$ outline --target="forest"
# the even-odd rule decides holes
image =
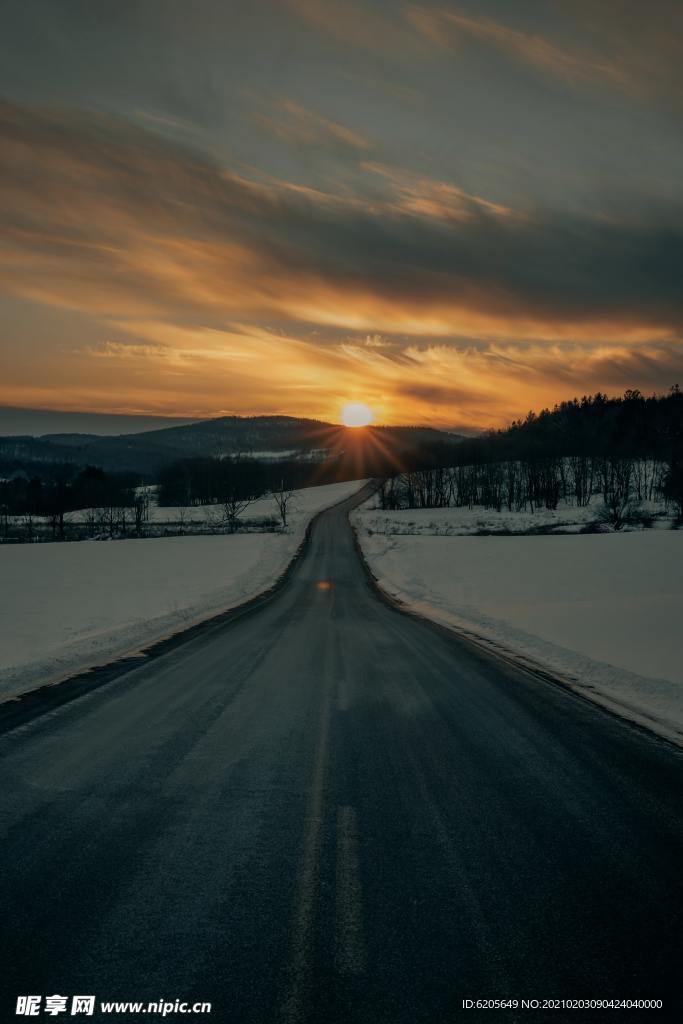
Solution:
[[[463,441],[445,463],[436,450],[432,464],[402,468],[384,479],[379,492],[382,508],[484,507],[500,510],[533,512],[537,508],[555,509],[560,501],[585,506],[599,498],[598,518],[615,529],[637,522],[647,525],[650,516],[645,506],[658,500],[674,507],[679,521],[683,516],[683,395],[676,385],[667,394],[645,397],[639,390],[628,390],[621,398],[609,398],[601,393],[569,401],[512,423],[509,428]]]

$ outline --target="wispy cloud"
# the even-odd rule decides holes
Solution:
[[[556,10],[568,19],[568,24],[584,38],[591,40],[595,48],[604,55],[618,71],[619,80],[625,92],[633,98],[656,101],[658,110],[680,113],[683,103],[683,6],[679,0],[657,0],[657,3],[645,4],[638,0],[614,0],[610,3],[596,3],[592,0],[574,0],[570,5],[554,0]]]
[[[374,147],[370,141],[348,127],[305,108],[289,100],[281,100],[274,104],[273,112],[265,113],[257,111],[252,113],[252,119],[269,133],[281,141],[293,146],[335,149],[349,149],[355,151],[368,151]]]
[[[492,47],[511,58],[543,72],[572,81],[589,80],[599,78],[623,82],[623,74],[617,65],[585,51],[576,52],[556,44],[539,34],[524,32],[486,17],[473,17],[451,9],[411,7],[408,17],[417,30],[436,47],[448,49],[465,39],[475,40]]]
[[[510,5],[502,6],[503,20],[473,15],[454,7],[411,5],[406,16],[415,28],[436,50],[450,50],[473,42],[496,50],[502,58],[571,84],[582,84],[615,89],[632,98],[657,98],[665,106],[679,109],[683,102],[683,9],[677,0],[661,0],[655,5],[645,5],[639,0],[615,0],[608,4],[585,0],[576,0],[570,4],[556,0],[548,6],[548,14],[556,13],[557,38],[513,25],[525,19],[523,13]]]
[[[0,178],[5,197],[0,275],[5,287],[32,298],[108,313],[122,305],[133,315],[164,311],[198,315],[272,316],[364,331],[519,337],[663,337],[678,332],[683,321],[683,299],[679,286],[683,252],[683,213],[675,208],[645,220],[634,211],[608,219],[572,217],[538,211],[517,217],[504,207],[442,182],[431,183],[382,168],[389,185],[384,201],[367,202],[247,180],[154,135],[104,116],[84,117],[5,106],[0,121],[4,149]]]
[[[483,428],[510,420],[535,407],[598,389],[620,392],[633,386],[656,390],[665,389],[683,373],[683,353],[676,343],[655,343],[636,348],[621,344],[535,343],[520,342],[465,344],[396,340],[377,347],[348,337],[321,347],[313,337],[243,325],[224,330],[176,327],[165,322],[143,321],[117,325],[131,334],[130,343],[108,342],[87,354],[95,360],[106,360],[109,392],[125,394],[130,382],[146,382],[157,409],[162,394],[166,402],[160,410],[178,408],[188,415],[214,415],[224,410],[246,414],[256,408],[269,412],[287,412],[295,392],[299,411],[318,418],[334,417],[347,399],[357,398],[370,403],[380,421],[401,422],[407,419],[443,426],[466,424]]]
[[[469,220],[479,211],[498,216],[521,216],[509,207],[470,193],[449,182],[435,180],[398,168],[390,167],[377,162],[365,161],[362,165],[365,170],[382,177],[391,189],[391,197],[384,208],[427,218],[458,221]]]
[[[397,2],[385,7],[372,5],[360,0],[284,0],[290,10],[323,37],[344,45],[355,47],[366,51],[402,58],[424,53],[424,46],[404,17],[405,6]]]
[[[373,403],[380,418],[487,424],[531,406],[539,394],[558,398],[587,386],[663,386],[681,377],[683,320],[683,213],[677,207],[649,216],[632,208],[602,219],[530,210],[523,215],[447,182],[427,180],[377,163],[365,172],[386,187],[378,201],[291,188],[287,183],[250,181],[178,144],[111,117],[6,105],[0,109],[0,188],[6,198],[1,217],[0,283],[9,292],[91,314],[102,326],[97,340],[64,357],[74,398],[91,408],[94,394],[131,391],[128,404],[157,411],[193,415],[225,408],[227,393],[234,411],[287,411],[287,394],[299,393],[298,411],[331,416],[337,403],[354,396]],[[0,399],[36,405],[38,381]],[[89,363],[87,385],[73,367],[77,358]]]

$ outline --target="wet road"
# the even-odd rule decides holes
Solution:
[[[103,687],[0,736],[2,874],[0,881],[3,1021],[12,1019],[19,994],[95,994],[99,999],[211,1001],[213,1021],[438,1024],[460,1017],[463,998],[663,997],[666,1017],[680,1001],[681,880],[683,831],[681,758],[672,749],[566,693],[385,605],[371,589],[355,550],[346,514],[350,502],[321,516],[288,587],[257,612],[197,637]],[[485,1020],[565,1020],[562,1011],[549,1014],[488,1012]],[[567,1014],[569,1020],[602,1019],[589,1011]],[[108,1019],[150,1020],[149,1014]]]

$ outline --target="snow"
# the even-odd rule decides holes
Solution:
[[[218,503],[205,505],[171,506],[157,505],[157,485],[135,489],[147,493],[150,501],[145,529],[150,524],[157,527],[167,527],[175,532],[181,527],[189,532],[194,528],[209,528],[218,531],[225,526],[225,515],[224,506]],[[277,506],[271,495],[250,502],[238,517],[243,527],[249,529],[252,523],[259,529],[264,520],[273,519],[279,527],[280,517]],[[361,483],[354,481],[348,484],[328,485],[303,489],[295,492],[289,509],[293,509],[295,504],[302,513],[318,511],[318,503],[328,491],[334,493],[333,488],[351,487],[352,491],[359,489]],[[89,515],[103,516],[106,522],[107,509],[85,510],[68,513],[68,520],[73,523],[86,522]],[[128,531],[132,531],[133,511],[128,510]],[[296,522],[296,515],[292,517],[292,525]],[[23,517],[15,517],[18,521]]]
[[[363,528],[368,531],[392,534],[462,536],[497,534],[559,533],[563,534],[578,533],[596,521],[603,502],[599,496],[594,496],[589,505],[581,507],[561,501],[556,509],[536,508],[534,512],[487,509],[480,507],[453,507],[430,509],[408,509],[385,511],[375,508],[376,498],[371,498],[362,509]],[[670,515],[661,502],[641,502],[639,508],[642,513],[652,516],[654,528],[667,529],[672,525]],[[624,526],[624,532],[642,527]]]
[[[642,530],[622,533],[525,536],[454,536],[468,517],[457,509],[392,512],[366,509],[352,514],[364,552],[381,587],[415,611],[459,631],[520,661],[546,670],[591,699],[683,745],[683,530]],[[472,515],[485,518],[498,515],[478,509]],[[404,532],[411,521],[415,536]]]
[[[7,696],[75,673],[133,651],[189,625],[248,600],[274,584],[298,549],[312,515],[358,491],[363,483],[354,481],[295,491],[287,533],[238,533],[231,535],[7,545],[0,545],[0,695]],[[273,498],[265,498],[250,507],[249,515],[278,515]]]

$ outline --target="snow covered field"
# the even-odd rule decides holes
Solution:
[[[390,512],[368,509],[351,513],[366,557],[381,586],[413,609],[444,624],[466,632],[513,655],[549,669],[586,696],[683,744],[683,530],[660,529],[606,534],[525,536],[467,536],[477,518],[487,520],[500,514],[456,509]]]
[[[228,535],[9,545],[0,548],[0,696],[22,691],[106,661],[244,601],[268,588],[282,573],[297,550],[312,515],[356,492],[363,484],[355,481],[295,491],[288,533],[240,533]],[[278,515],[273,499],[263,499],[250,507],[248,515]]]
[[[558,533],[567,534],[584,532],[597,521],[603,502],[597,494],[587,506],[581,506],[560,502],[556,509],[537,508],[534,512],[487,509],[479,506],[422,509],[418,508],[386,511],[374,508],[375,498],[366,503],[362,511],[362,521],[365,531],[392,535],[467,536]],[[641,502],[639,508],[644,515],[651,517],[652,527],[656,529],[670,529],[674,512],[667,511],[663,503]],[[625,525],[622,530],[643,529],[640,525]]]

